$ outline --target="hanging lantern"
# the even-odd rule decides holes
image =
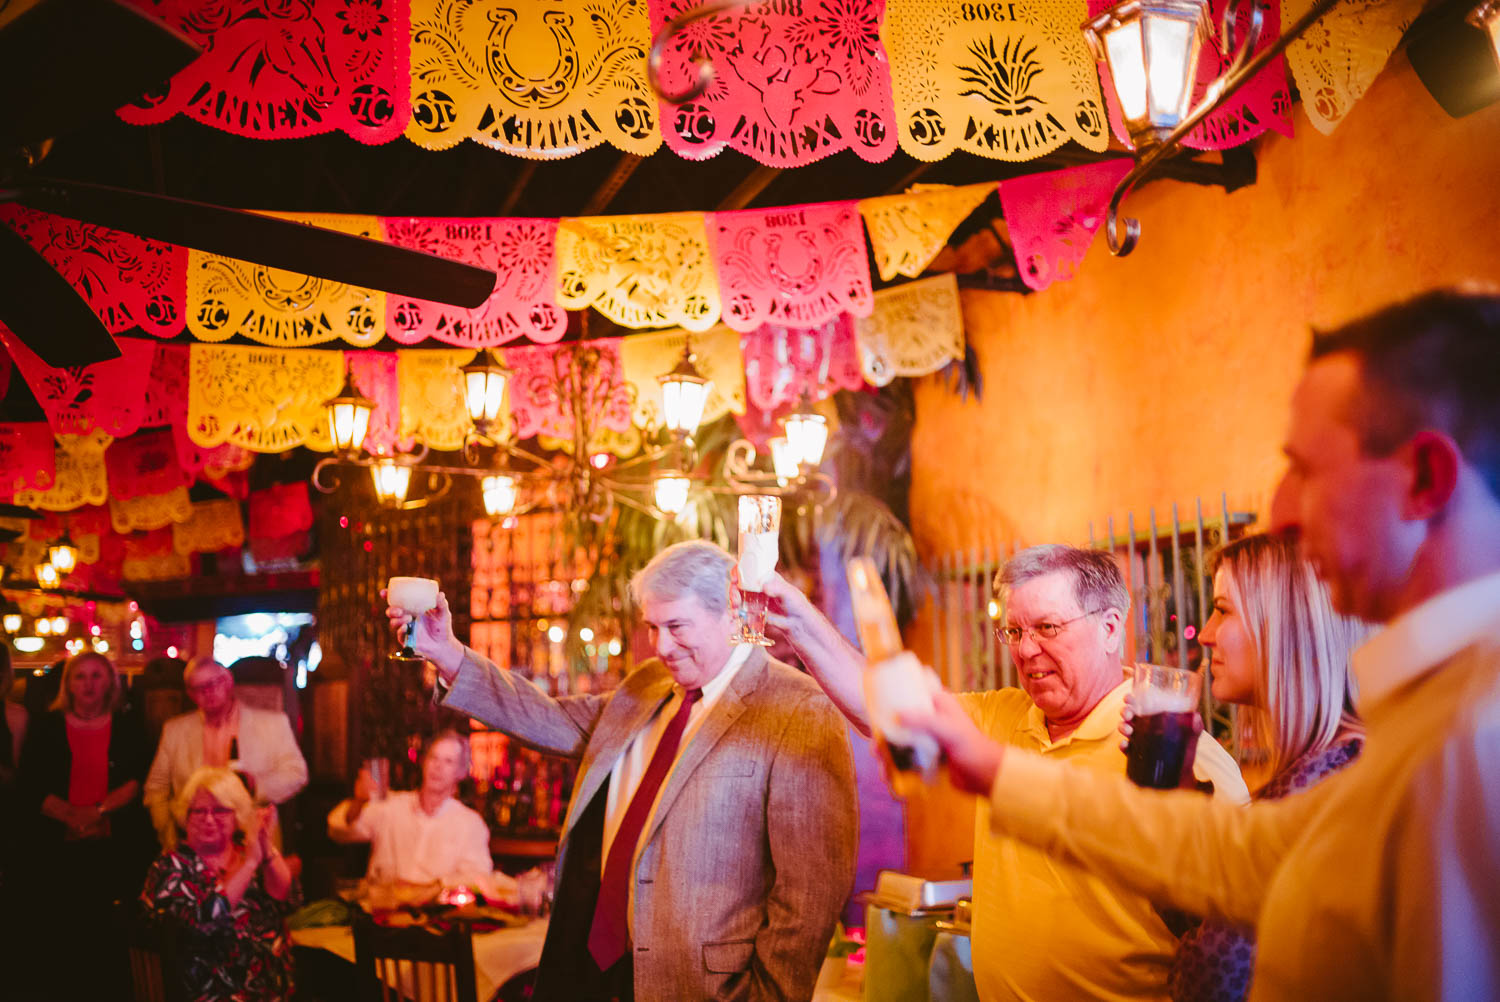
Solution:
[[[12,634],[18,633],[21,627],[23,619],[22,615],[17,611],[6,611],[0,617],[0,624],[7,633]]]
[[[1189,112],[1200,47],[1208,32],[1207,5],[1203,0],[1125,0],[1082,26],[1084,34],[1097,60],[1107,63],[1127,131],[1138,150],[1153,146],[1164,140]]]
[[[657,473],[654,479],[654,498],[656,507],[661,511],[670,515],[676,515],[684,509],[687,502],[690,484],[690,479],[686,474],[678,470],[665,470]]]
[[[496,363],[488,350],[481,350],[473,362],[461,367],[467,413],[478,434],[489,436],[498,425],[510,371]]]
[[[783,486],[798,478],[800,474],[798,457],[791,443],[784,437],[777,437],[770,440],[769,444],[774,470],[779,483]]]
[[[61,576],[58,570],[50,563],[42,563],[36,567],[36,576],[39,586],[45,589],[54,589],[61,586]]]
[[[669,373],[658,377],[662,393],[664,423],[669,432],[675,436],[691,438],[695,435],[701,422],[711,382],[699,372],[694,364],[690,341],[686,341],[679,362]]]
[[[381,504],[390,507],[399,507],[404,504],[410,484],[412,470],[410,466],[389,458],[385,458],[376,461],[371,467],[372,479],[377,499]]]
[[[826,418],[812,410],[811,404],[805,400],[803,404],[795,411],[784,419],[783,425],[796,462],[811,467],[818,467],[821,463],[828,436],[828,427]]]
[[[77,567],[78,549],[65,532],[62,537],[50,546],[48,552],[49,561],[62,577],[69,574]]]
[[[482,481],[482,493],[484,505],[488,515],[493,518],[511,514],[515,508],[518,496],[518,488],[514,477],[506,474],[497,474],[484,477]]]
[[[70,622],[66,616],[59,614],[51,618],[51,633],[56,636],[62,636],[66,635],[70,627]]]
[[[339,395],[325,402],[329,431],[334,451],[343,458],[351,458],[359,452],[363,444],[375,403],[362,395],[353,385],[351,376],[346,376],[346,381]]]
[[[50,636],[52,632],[50,617],[39,617],[34,621],[33,628],[33,632],[38,636]]]

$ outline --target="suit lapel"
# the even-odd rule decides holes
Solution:
[[[580,776],[574,791],[563,833],[565,839],[584,808],[608,779],[621,753],[672,693],[673,680],[661,664],[653,661],[644,665],[624,681],[601,715],[580,765]]]
[[[673,803],[704,759],[746,708],[746,700],[765,677],[769,660],[764,648],[757,646],[691,739],[686,748],[681,751],[659,795],[654,812],[638,845],[637,852],[649,844]]]

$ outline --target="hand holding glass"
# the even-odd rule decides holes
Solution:
[[[429,578],[396,576],[389,579],[386,594],[388,604],[403,610],[414,618],[436,608],[438,596],[438,581]],[[424,660],[415,653],[410,644],[411,631],[415,628],[414,622],[406,628],[402,647],[390,656],[391,660],[415,662]]]
[[[739,621],[731,637],[734,642],[770,646],[771,642],[764,632],[768,601],[764,589],[776,567],[779,545],[780,498],[772,495],[741,495],[738,500],[738,577],[740,604],[737,613]]]

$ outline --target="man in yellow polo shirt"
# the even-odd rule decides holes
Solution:
[[[976,816],[972,948],[976,985],[983,1002],[1052,1002],[1075,999],[1166,1000],[1166,976],[1178,941],[1147,899],[1117,890],[1084,872],[1010,839],[991,835],[988,806],[982,803]],[[1128,686],[1120,663],[1130,596],[1112,556],[1104,552],[1047,544],[1020,552],[1006,565],[995,585],[1006,614],[1001,631],[1010,647],[1022,688],[964,694],[959,699],[979,727],[994,739],[1088,768],[1123,775],[1126,766],[1117,729]],[[863,658],[801,593],[778,578],[765,589],[780,606],[771,618],[839,708],[861,729],[869,731],[861,680]],[[1249,794],[1231,757],[1205,733],[1200,740],[1194,768],[1198,780],[1212,783],[1215,794],[1247,803]]]

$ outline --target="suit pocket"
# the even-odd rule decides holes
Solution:
[[[713,943],[705,943],[702,948],[704,966],[706,971],[719,974],[730,974],[740,972],[749,968],[754,952],[754,940],[733,940]]]

